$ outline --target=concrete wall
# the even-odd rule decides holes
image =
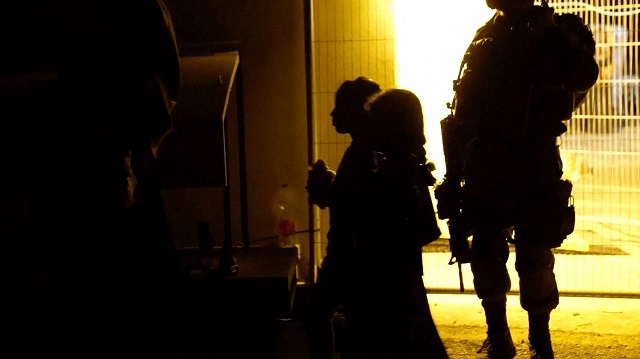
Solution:
[[[274,197],[281,184],[286,183],[296,192],[295,213],[298,231],[308,229],[308,209],[304,187],[306,181],[308,160],[304,11],[304,1],[291,0],[165,0],[172,14],[181,54],[190,55],[209,52],[213,49],[237,49],[240,54],[240,78],[243,96],[240,100],[243,109],[246,164],[246,206],[248,226],[247,235],[250,242],[277,235],[277,225],[272,209]],[[240,220],[235,215],[232,219],[235,228]],[[241,240],[237,236],[233,239],[234,245]],[[231,186],[240,185],[232,181]]]

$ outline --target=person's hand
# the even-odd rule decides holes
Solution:
[[[309,203],[318,205],[322,209],[326,208],[329,204],[329,196],[330,188],[335,177],[335,172],[329,169],[325,162],[319,158],[312,166],[312,168],[308,173],[307,186],[305,187],[309,195]]]

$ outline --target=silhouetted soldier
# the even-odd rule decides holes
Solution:
[[[459,196],[446,193],[445,189],[461,189],[461,207],[464,223],[472,231],[471,265],[476,293],[482,301],[488,327],[488,336],[481,351],[486,349],[490,358],[512,358],[517,356],[506,319],[506,295],[511,286],[506,264],[509,254],[508,240],[515,230],[516,269],[520,280],[520,304],[528,312],[531,358],[554,358],[549,330],[549,314],[560,303],[554,272],[554,256],[551,249],[560,246],[563,240],[573,229],[573,214],[568,204],[571,193],[571,183],[561,180],[562,169],[557,138],[567,130],[565,122],[598,79],[598,67],[594,60],[595,44],[591,33],[578,16],[570,14],[556,14],[545,2],[540,6],[534,6],[534,0],[487,0],[487,5],[497,13],[478,31],[464,56],[461,76],[455,87],[456,92],[454,117],[443,123],[443,139],[453,144],[448,153],[460,153],[460,158],[447,158],[448,165],[443,187],[435,189],[439,203]]]

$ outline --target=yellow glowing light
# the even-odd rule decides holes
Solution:
[[[425,116],[425,132],[427,139],[427,155],[436,165],[436,178],[441,179],[444,174],[445,167],[439,121],[449,113],[446,103],[451,101],[453,94],[452,83],[457,77],[461,59],[476,30],[492,16],[493,10],[489,9],[484,0],[448,0],[444,1],[424,0],[395,0],[394,4],[396,53],[396,82],[398,87],[411,90],[420,98]]]

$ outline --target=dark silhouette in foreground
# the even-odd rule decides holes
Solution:
[[[2,351],[23,357],[39,356],[58,357],[113,358],[131,356],[154,356],[171,357],[175,355],[176,265],[173,248],[155,182],[153,169],[155,150],[172,126],[170,113],[178,94],[180,83],[179,60],[170,16],[161,0],[146,0],[123,3],[103,1],[11,1],[4,4],[0,19],[0,32],[4,49],[0,64],[0,99],[3,123],[0,139],[2,170],[0,178],[0,278],[5,301],[2,310]]]

